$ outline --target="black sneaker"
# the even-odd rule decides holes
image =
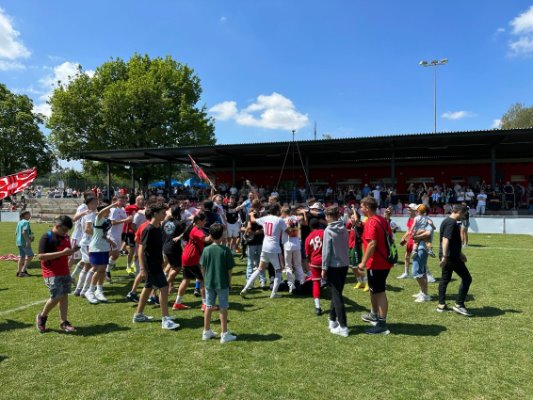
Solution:
[[[110,282],[111,284],[112,282],[111,272],[107,271],[105,273],[105,277],[106,281]]]
[[[71,323],[67,320],[60,324],[60,328],[67,333],[77,332],[76,331],[76,330],[71,324]]]
[[[317,316],[321,316],[323,314],[323,310],[319,307],[320,308],[315,308],[315,312]]]
[[[465,307],[466,306],[462,305],[454,304],[456,305],[452,307],[453,311],[454,311],[459,314],[469,317],[473,316],[472,315]]]
[[[194,293],[193,293],[195,297],[201,297],[201,294],[200,289],[196,288],[194,289]]]
[[[379,320],[374,327],[367,330],[366,331],[367,334],[377,334],[386,335],[390,333],[390,332],[387,328],[386,322],[382,320]]]
[[[441,313],[445,312],[450,311],[450,309],[447,304],[441,305],[439,304],[436,309],[436,311]]]
[[[133,292],[129,292],[126,296],[127,299],[132,302],[137,303],[139,302],[139,298],[137,294],[138,293]]]
[[[365,313],[361,315],[361,319],[365,322],[369,323],[374,326],[376,326],[378,322],[378,319],[376,314],[370,313]]]
[[[148,300],[149,305],[150,304],[159,305],[159,300],[157,296],[151,295]]]
[[[37,330],[41,333],[45,333],[46,329],[47,316],[41,316],[40,312],[36,317],[36,324]]]

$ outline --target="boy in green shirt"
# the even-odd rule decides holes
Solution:
[[[206,247],[203,251],[200,262],[203,271],[206,296],[206,308],[204,316],[204,328],[202,336],[202,340],[208,340],[215,337],[216,333],[211,330],[210,325],[212,313],[216,303],[216,298],[218,295],[220,310],[220,316],[222,333],[219,342],[224,343],[236,340],[236,336],[232,335],[227,328],[229,289],[231,285],[232,268],[234,267],[234,261],[231,251],[228,247],[221,244],[224,228],[220,223],[215,223],[209,227],[209,233],[213,241],[212,245]]]

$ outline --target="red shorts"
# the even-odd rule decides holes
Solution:
[[[406,245],[406,251],[409,255],[411,253],[413,249],[414,241],[411,239],[409,239]]]
[[[321,266],[310,266],[312,280],[321,280],[322,269]]]

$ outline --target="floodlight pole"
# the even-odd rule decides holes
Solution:
[[[430,62],[424,61],[420,61],[419,64],[421,66],[426,67],[430,66],[433,67],[434,73],[434,133],[437,133],[437,66],[439,66],[444,65],[448,63],[448,60],[449,59],[445,58],[439,61],[437,60],[433,60]]]

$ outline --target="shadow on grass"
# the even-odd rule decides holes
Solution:
[[[432,324],[425,325],[423,324],[394,323],[389,323],[388,327],[392,335],[424,336],[437,336],[448,329],[445,326]]]
[[[240,341],[260,342],[265,341],[275,341],[279,340],[283,337],[282,336],[278,334],[271,333],[269,334],[238,334],[237,336],[237,340]]]
[[[7,319],[5,323],[0,324],[0,332],[13,331],[11,330],[24,329],[33,326],[33,324],[30,324],[13,320]]]
[[[476,248],[487,247],[487,246],[479,244],[468,244],[468,247],[474,247]]]
[[[352,300],[348,298],[344,297],[345,305],[346,312],[349,312],[366,311],[367,308],[366,308]]]
[[[81,336],[92,336],[103,335],[111,333],[131,330],[130,327],[123,326],[113,323],[107,323],[105,324],[96,325],[81,327],[77,327],[75,334]]]
[[[0,288],[0,291],[4,291],[9,289],[8,288]]]
[[[446,294],[445,299],[448,301],[454,301],[457,299],[457,295],[451,294]],[[474,301],[475,299],[474,295],[468,294],[466,297],[465,301]],[[470,311],[470,308],[469,309]]]
[[[1,355],[0,356],[0,362],[5,361],[8,357]]]
[[[467,308],[475,317],[482,317],[480,318],[489,317],[494,317],[503,315],[507,313],[511,313],[516,314],[522,313],[522,310],[508,309],[501,309],[494,307],[489,306],[485,306],[480,308]]]
[[[400,292],[404,290],[404,289],[400,287],[396,287],[388,284],[386,286],[386,290],[392,292]]]
[[[193,318],[187,319],[183,319],[178,316],[175,321],[180,324],[180,330],[183,329],[194,329],[203,328],[204,324],[204,322],[203,313],[202,315],[191,317]],[[214,318],[211,322],[215,322]]]

